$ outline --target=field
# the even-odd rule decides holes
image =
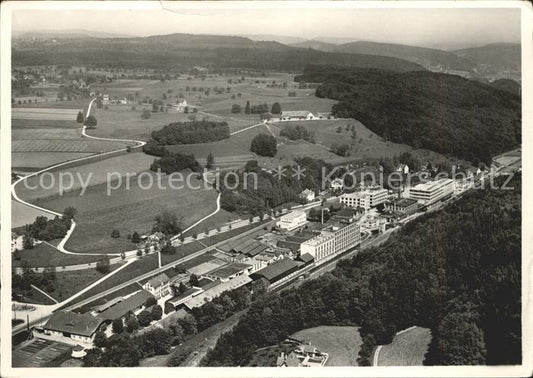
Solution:
[[[46,213],[28,206],[20,203],[16,201],[12,200],[11,203],[11,228],[17,228],[34,222],[35,218],[38,216],[45,216],[49,218],[53,218],[53,214]]]
[[[141,152],[132,152],[85,164],[51,172],[52,176],[48,173],[42,180],[40,175],[31,177],[24,182],[17,185],[17,194],[23,199],[27,201],[31,201],[59,195],[59,185],[60,177],[63,176],[63,181],[66,186],[71,186],[70,191],[79,190],[83,183],[92,186],[103,184],[109,181],[109,179],[118,180],[128,174],[132,176],[148,169],[154,158]],[[75,178],[72,183],[67,175],[71,175]],[[48,189],[52,182],[57,184]]]
[[[431,340],[431,331],[427,328],[417,327],[395,336],[391,344],[383,346],[379,355],[378,362],[378,366],[422,366]]]
[[[314,135],[316,145],[322,147],[327,151],[334,144],[340,145],[345,144],[351,144],[349,160],[368,158],[378,159],[382,157],[392,157],[407,151],[411,152],[419,159],[424,162],[428,160],[435,161],[439,161],[446,158],[443,155],[427,150],[420,149],[416,150],[409,146],[402,144],[384,141],[381,137],[371,131],[358,121],[352,119],[300,121],[274,123],[271,127],[277,127],[281,129],[289,125],[294,126],[301,125]],[[309,156],[308,153],[314,153],[302,144],[295,148],[290,148],[293,154]],[[339,162],[346,159],[333,154],[328,151],[334,158],[324,155],[324,159],[333,162]],[[352,140],[351,126],[354,127],[356,138]],[[346,125],[350,125],[350,130],[346,130]],[[340,132],[336,131],[340,126]]]
[[[98,261],[99,256],[81,255],[74,255],[62,253],[52,246],[44,242],[37,245],[31,250],[22,250],[18,252],[21,260],[15,260],[12,253],[12,266],[14,267],[21,266],[22,261],[27,261],[30,267],[58,267],[59,271],[61,266],[81,264]]]
[[[73,109],[63,108],[37,108],[39,107],[25,108],[22,107],[18,108],[12,108],[12,119],[16,119],[41,120],[41,119],[48,120],[70,120],[75,121],[78,113],[82,108]]]
[[[320,326],[313,328],[307,329],[297,332],[291,336],[301,341],[310,342],[317,347],[321,352],[330,354],[326,366],[358,366],[357,359],[362,342],[357,327],[343,326]]]
[[[67,161],[89,156],[93,155],[93,153],[69,152],[12,152],[11,157],[11,165],[14,170],[20,172],[32,172],[57,164]]]

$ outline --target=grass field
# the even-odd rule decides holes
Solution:
[[[89,156],[93,155],[95,153],[67,152],[12,152],[11,157],[11,166],[15,171],[32,172],[63,162]]]
[[[12,130],[27,129],[44,129],[57,128],[62,130],[73,129],[81,128],[81,125],[73,120],[58,120],[34,119],[30,120],[26,119],[12,119],[11,122]]]
[[[422,366],[431,340],[431,332],[429,328],[416,327],[394,337],[392,343],[382,347],[378,360],[378,366]]]
[[[12,119],[19,119],[38,120],[42,119],[47,120],[71,120],[75,121],[77,114],[84,108],[76,108],[72,109],[66,108],[53,108],[35,107],[27,108],[20,107],[12,109]]]
[[[43,243],[37,245],[32,249],[19,251],[20,260],[15,260],[12,253],[12,266],[14,267],[21,266],[22,261],[27,261],[30,267],[58,267],[58,270],[62,266],[81,264],[98,261],[99,256],[79,255],[74,255],[62,253],[52,246],[43,242]]]
[[[107,197],[104,185],[95,186],[88,189],[85,195],[81,197],[75,192],[69,193],[65,196],[38,202],[46,208],[63,209],[68,206],[74,206],[79,212],[76,218],[77,226],[71,237],[67,243],[66,248],[75,252],[108,253],[114,253],[134,249],[132,243],[126,239],[126,235],[136,231],[142,234],[151,230],[154,224],[155,217],[165,211],[170,211],[182,219],[183,227],[187,227],[210,213],[216,208],[216,200],[217,194],[215,190],[203,188],[196,190],[190,188],[179,190],[168,189],[160,190],[154,185],[148,191],[133,183],[129,191],[124,186]],[[111,239],[110,234],[113,229],[119,230],[121,237]]]
[[[20,203],[16,201],[12,200],[11,203],[11,227],[14,228],[20,227],[34,222],[37,216],[45,216],[49,218],[53,218],[52,214],[41,211]]]
[[[124,154],[93,162],[52,172],[52,177],[48,172],[41,181],[41,175],[31,177],[26,180],[27,186],[23,182],[17,186],[17,192],[20,197],[25,200],[30,201],[59,195],[59,185],[60,177],[64,177],[63,182],[68,186],[73,186],[69,191],[74,191],[81,188],[82,182],[88,186],[94,186],[106,183],[110,180],[117,180],[128,175],[132,176],[148,169],[154,158],[141,152],[133,152],[128,154]],[[71,183],[68,174],[72,174],[75,180]],[[52,182],[57,184],[48,189]]]
[[[318,326],[320,327],[310,328],[297,332],[291,336],[301,341],[310,342],[317,347],[321,352],[330,354],[325,366],[358,366],[357,359],[362,342],[359,332],[357,327],[343,326]]]
[[[25,152],[66,152],[99,153],[117,150],[125,147],[127,144],[120,142],[95,140],[87,139],[86,138],[74,139],[69,138],[67,139],[41,139],[19,140],[12,140],[12,152],[18,153]]]

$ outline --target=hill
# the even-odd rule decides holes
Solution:
[[[429,70],[455,70],[472,72],[476,65],[468,60],[458,56],[451,52],[435,49],[414,46],[366,41],[361,41],[338,44],[327,43],[319,40],[309,40],[307,41],[293,44],[294,47],[309,48],[321,51],[357,54],[362,54],[384,56],[392,57],[413,62],[418,64]]]
[[[511,79],[499,79],[489,83],[492,87],[500,89],[519,96],[521,88],[520,84],[515,81]]]
[[[416,148],[425,148],[444,154],[451,154],[462,159],[469,160],[475,164],[481,161],[489,164],[492,156],[511,149],[521,143],[521,104],[518,96],[496,89],[489,85],[451,75],[420,71],[416,72],[396,73],[374,70],[345,69],[320,66],[308,67],[305,74],[294,79],[323,83],[316,91],[317,96],[340,100],[331,110],[338,116],[357,119],[374,132],[386,139],[398,143],[404,143]]]
[[[397,44],[380,43],[367,41],[358,41],[338,46],[334,51],[346,53],[352,53],[388,56],[406,60],[417,63],[428,69],[439,67],[452,70],[472,71],[475,66],[473,63],[450,52],[440,50],[421,47]]]
[[[43,39],[58,38],[69,39],[92,38],[131,38],[133,35],[127,35],[103,32],[81,29],[64,29],[62,30],[36,30],[24,32],[18,32],[14,31],[13,36],[15,38],[30,38]]]
[[[136,38],[91,38],[71,40],[67,39],[47,44],[27,42],[13,47],[13,65],[61,64],[148,68],[182,70],[197,65],[219,68],[227,67],[289,71],[302,71],[304,67],[310,63],[327,64],[337,64],[356,67],[377,68],[401,72],[424,69],[417,64],[396,58],[358,54],[330,53],[292,47],[273,41],[253,41],[245,37],[180,34],[165,35]]]
[[[505,43],[496,43],[478,47],[462,49],[454,51],[455,54],[468,60],[492,72],[505,71],[521,71],[521,48],[519,44]]]

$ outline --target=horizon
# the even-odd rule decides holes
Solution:
[[[14,10],[12,30],[14,35],[36,32],[86,31],[90,33],[100,33],[115,34],[120,37],[146,37],[155,35],[184,34],[200,35],[241,36],[255,40],[265,35],[273,38],[259,39],[280,41],[293,38],[294,42],[280,42],[288,44],[311,40],[325,41],[330,44],[332,40],[366,41],[406,45],[447,50],[481,46],[494,43],[520,43],[520,10],[516,8],[489,9],[485,8],[415,9],[345,9],[330,8],[325,9],[215,9],[149,10],[53,10]],[[295,29],[294,18],[296,14],[300,19],[299,27]],[[131,33],[131,25],[135,25],[135,34]],[[483,17],[484,23],[474,21]],[[386,24],[385,28],[375,26]]]

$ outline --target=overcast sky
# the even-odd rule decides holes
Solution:
[[[177,33],[236,35],[254,35],[271,34],[312,39],[316,37],[331,37],[408,44],[431,47],[451,48],[499,42],[520,42],[520,9],[333,9],[329,8],[313,9],[290,9],[286,8],[254,9],[207,9],[185,10],[87,10],[65,11],[61,10],[15,11],[13,15],[13,32],[19,32],[37,30],[83,29],[111,33],[141,36]],[[250,5],[245,3],[242,7]]]

